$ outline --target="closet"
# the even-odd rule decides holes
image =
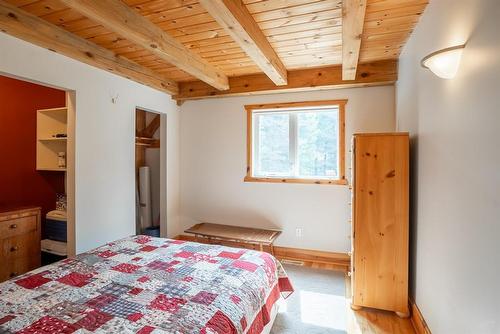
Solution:
[[[368,307],[393,311],[402,317],[408,316],[408,250],[409,228],[409,137],[407,133],[375,133],[371,134],[355,134],[352,143],[352,253],[351,258],[352,308]]]

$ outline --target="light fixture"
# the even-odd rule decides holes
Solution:
[[[421,64],[423,67],[428,69],[436,75],[441,78],[450,79],[454,78],[458,70],[462,53],[465,45],[459,45],[440,50],[432,53],[428,55],[422,59]]]

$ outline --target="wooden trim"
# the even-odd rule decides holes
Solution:
[[[306,107],[311,107],[322,106],[335,105],[344,106],[349,101],[346,99],[338,99],[334,100],[326,100],[312,101],[290,102],[278,103],[258,104],[246,105],[244,106],[247,111],[266,109],[284,109]]]
[[[245,109],[247,114],[247,162],[246,175],[243,180],[246,182],[280,183],[303,184],[317,184],[340,185],[348,185],[345,172],[345,106],[348,100],[346,99],[339,99],[337,100],[303,101],[297,102],[261,104],[245,105]],[[339,110],[339,179],[315,179],[271,177],[256,177],[252,176],[253,164],[253,144],[252,140],[253,128],[253,122],[252,113],[254,110],[273,109],[285,109],[305,107],[316,107],[319,106],[338,106]]]
[[[243,2],[240,0],[200,0],[200,3],[210,14],[226,31],[233,39],[260,68],[276,85],[287,85],[287,70],[266,37],[261,30],[259,26],[255,21]]]
[[[280,183],[303,184],[319,184],[340,185],[347,185],[347,179],[312,179],[290,178],[269,178],[257,177],[245,176],[244,181],[247,182],[251,182],[274,183]]]
[[[367,0],[343,0],[342,41],[342,80],[355,80],[358,63],[365,16]]]
[[[230,77],[229,80],[230,89],[225,91],[219,91],[201,81],[179,82],[179,94],[175,95],[173,99],[180,100],[186,100],[219,97],[224,96],[239,96],[246,95],[318,90],[323,89],[334,89],[388,85],[394,84],[397,80],[398,61],[394,59],[369,63],[359,64],[355,80],[347,81],[342,81],[342,65],[288,71],[287,85],[281,86],[277,86],[264,74],[258,74]]]
[[[156,25],[120,0],[108,0],[104,1],[86,0],[61,0],[65,5],[78,12],[95,22],[100,24],[112,31],[132,42],[142,47],[175,66],[214,87],[221,90],[229,89],[227,76],[221,71],[196,54],[192,52],[181,43],[172,37]]]
[[[415,302],[410,298],[409,303],[410,303],[411,313],[411,322],[416,333],[419,334],[432,334],[423,316]]]
[[[326,265],[330,268],[348,273],[350,265],[350,256],[346,253],[331,252],[315,250],[302,249],[279,246],[273,246],[275,257],[281,260],[289,260],[303,262],[308,265],[313,264],[322,265]],[[240,242],[218,240],[219,243],[227,246],[259,250],[259,246]],[[204,243],[208,243],[208,240],[200,239],[196,240],[195,236],[183,235],[182,234],[173,238],[173,239]],[[269,246],[264,246],[263,248],[265,252],[270,252]]]
[[[170,94],[177,94],[178,87],[176,82],[136,63],[118,55],[111,51],[88,41],[50,23],[15,7],[2,0],[0,0],[0,30],[8,34],[39,46],[64,55],[90,65],[166,92]]]

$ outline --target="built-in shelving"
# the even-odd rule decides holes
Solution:
[[[66,156],[67,152],[67,137],[54,137],[58,134],[67,134],[67,110],[66,106],[61,108],[43,109],[37,111],[37,142],[36,165],[36,169],[40,171],[66,171],[66,168],[59,167],[58,158],[58,154],[63,151]]]

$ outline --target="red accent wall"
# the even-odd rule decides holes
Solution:
[[[49,211],[55,209],[56,193],[64,193],[64,172],[36,172],[36,113],[37,109],[61,107],[65,106],[65,91],[54,89],[31,83],[6,77],[0,75],[0,206],[18,206],[30,205],[41,206],[43,215]]]

